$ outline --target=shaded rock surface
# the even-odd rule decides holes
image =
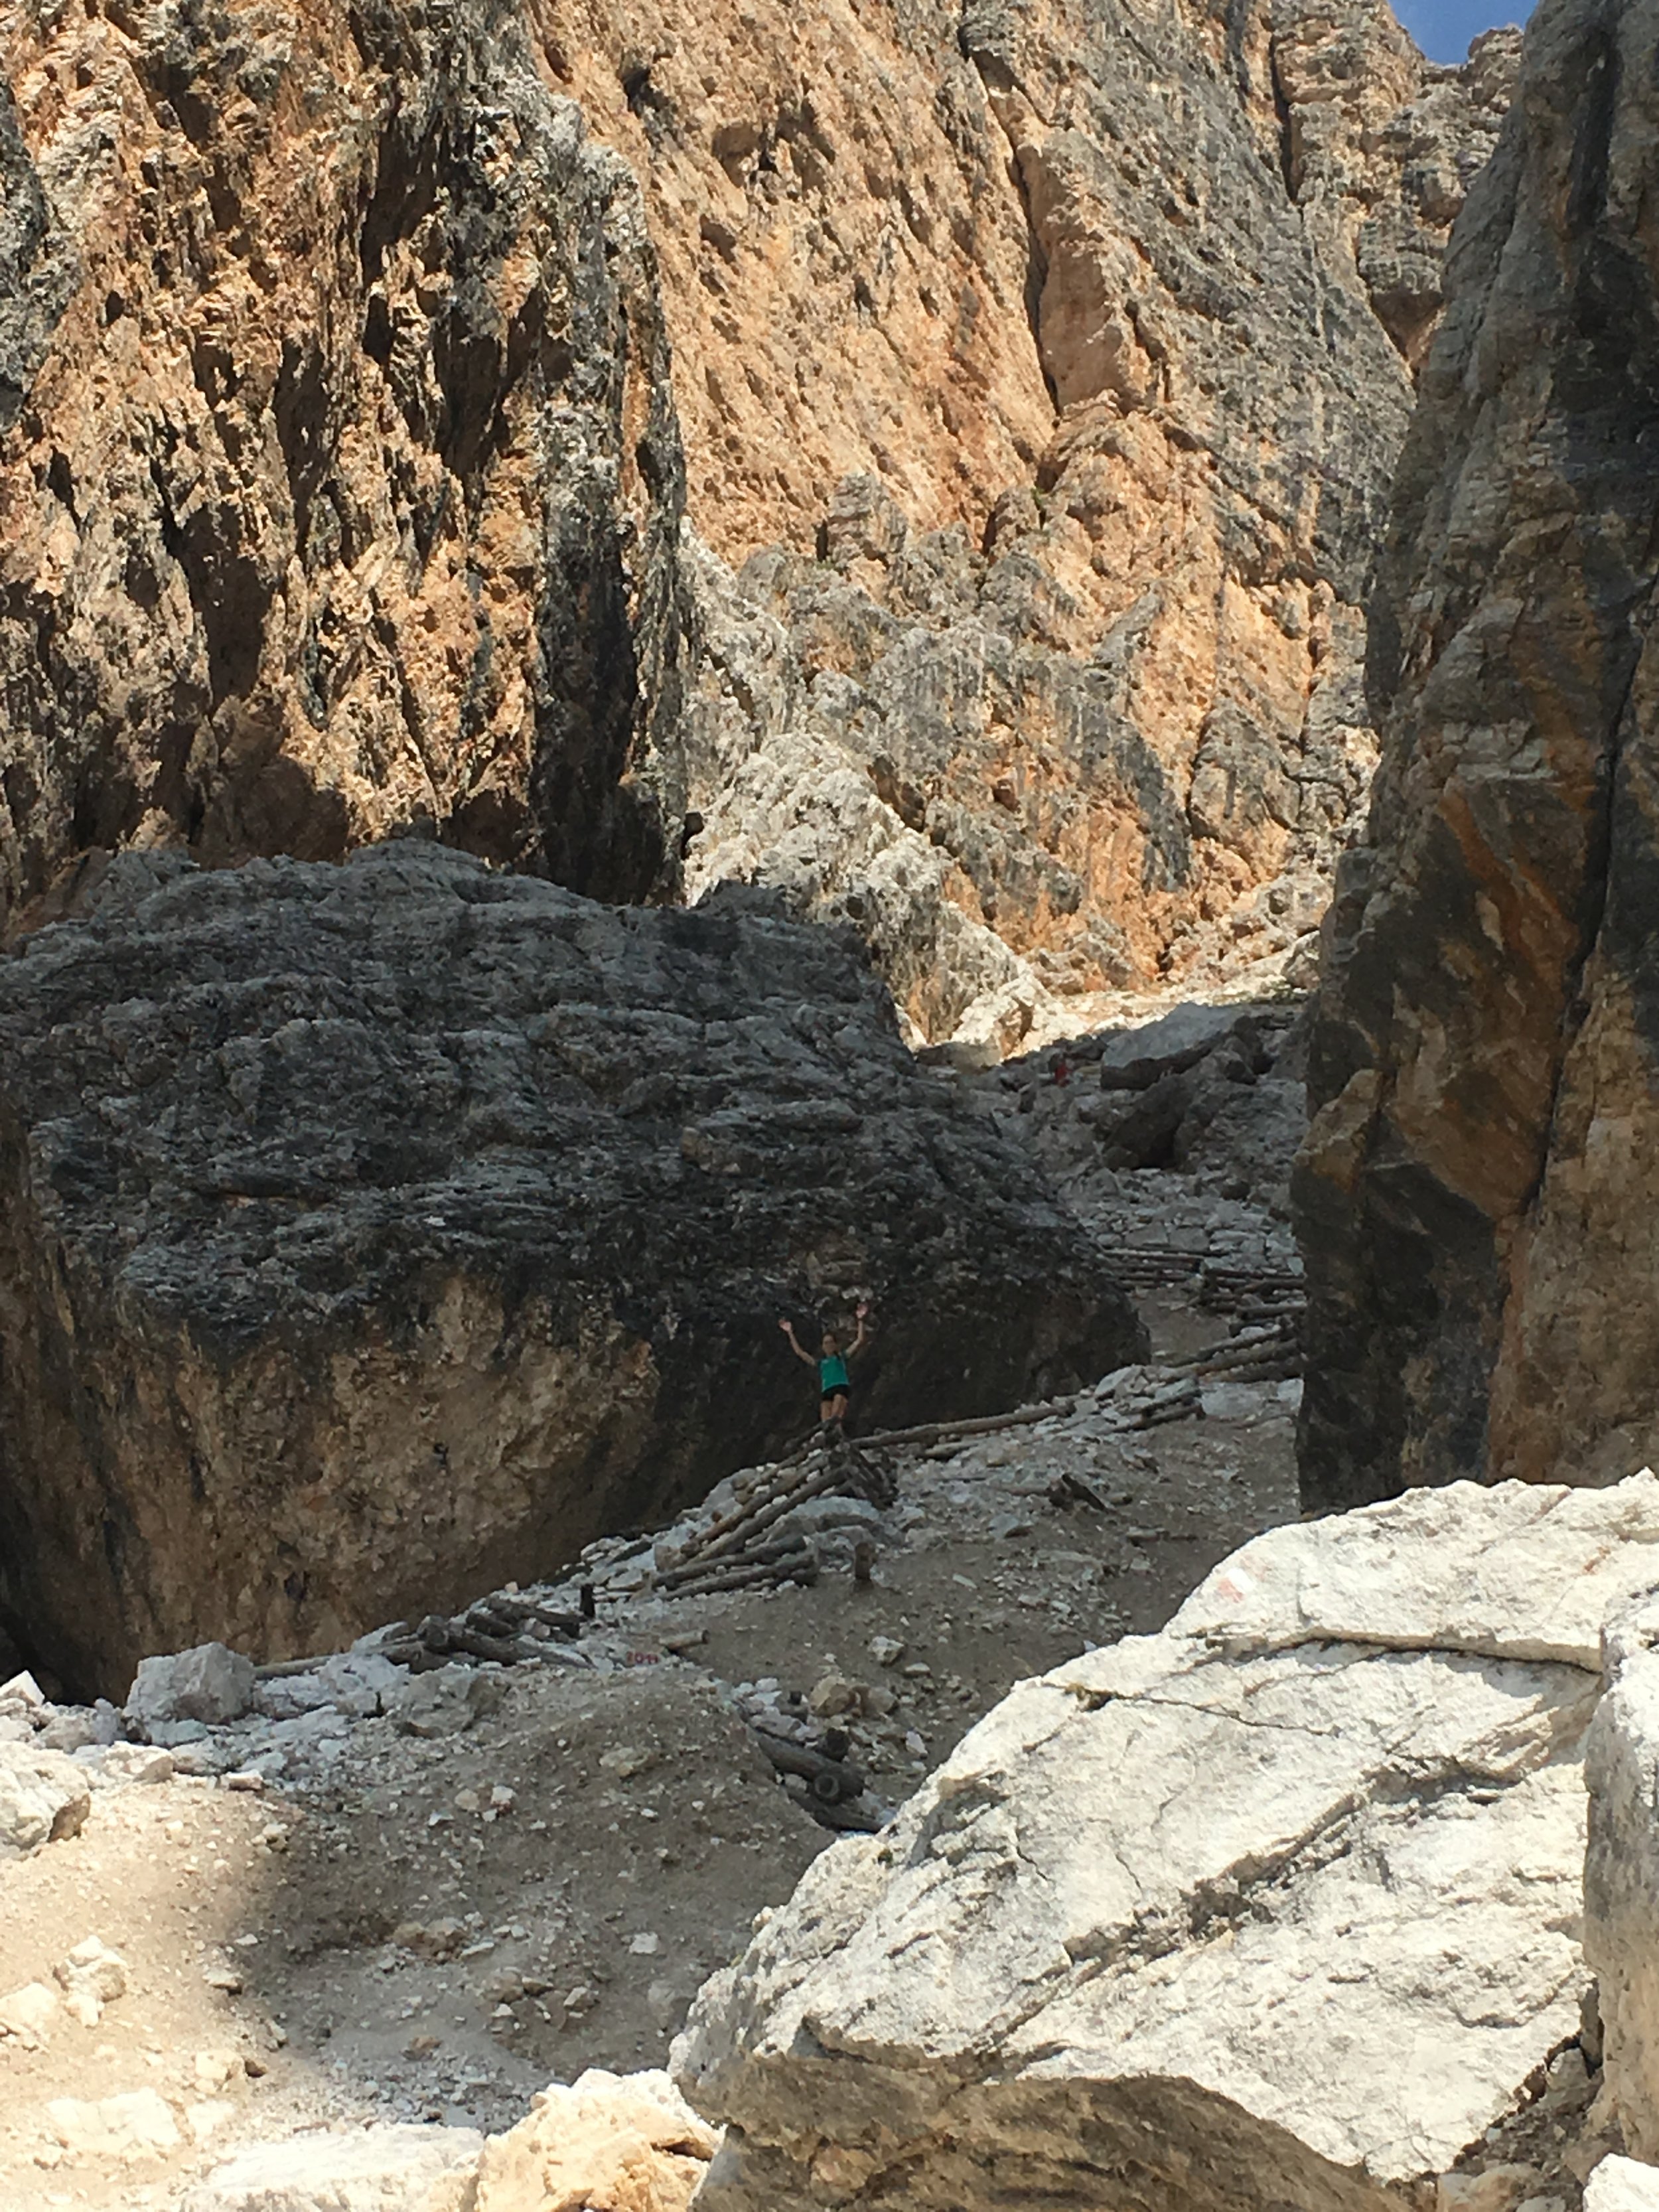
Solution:
[[[1606,2052],[1605,2105],[1634,2157],[1649,2160],[1659,2154],[1659,1848],[1656,1844],[1653,1810],[1659,1788],[1659,1657],[1652,1648],[1659,1629],[1659,1605],[1650,1593],[1608,1627],[1606,1656],[1610,1685],[1590,1734],[1587,1765],[1592,1797],[1585,1875],[1585,1951],[1596,1978]],[[1607,2194],[1607,2206],[1624,2201]]]
[[[1505,106],[1513,40],[1494,35],[1462,70],[1428,67],[1379,0],[1260,0],[1227,12],[1168,0],[1126,23],[1065,1],[726,12],[468,0],[441,15],[396,0],[349,15],[216,0],[124,18],[32,10],[13,29],[0,107],[0,910],[51,911],[111,848],[179,845],[213,862],[282,851],[324,859],[410,825],[602,896],[675,896],[690,816],[696,889],[730,876],[775,883],[800,912],[853,920],[923,1034],[1018,1041],[1063,1023],[1078,994],[1283,959],[1310,930],[1374,754],[1355,678],[1359,598],[1424,341],[1439,310],[1441,244]]]
[[[1582,1741],[1601,1688],[1599,1625],[1650,1577],[1659,1537],[1659,1480],[1646,1473],[1608,1492],[1466,1485],[1261,1536],[1213,1571],[1159,1637],[1127,1639],[1020,1686],[966,1737],[884,1834],[826,1854],[734,1967],[705,1987],[675,2057],[687,2094],[729,2131],[701,2199],[715,2211],[836,2204],[973,2207],[1000,2202],[1010,2176],[1056,2204],[1121,2208],[1396,2207],[1494,2137],[1544,2061],[1577,2034],[1586,1975],[1577,1938],[1585,1821]]]
[[[1279,1225],[1289,1223],[1289,1170],[1305,1128],[1304,1073],[1307,1025],[1304,1006],[1266,1001],[1179,1006],[1150,1021],[1060,1042],[986,1068],[958,1044],[937,1048],[933,1057],[947,1067],[962,1060],[965,1087],[1001,1116],[1015,1140],[1034,1152],[1070,1206],[1129,1261],[1124,1245],[1159,1244],[1171,1255],[1188,1236],[1182,1200],[1199,1193],[1265,1207]],[[1273,1273],[1300,1267],[1287,1226],[1277,1225]]]
[[[1387,740],[1366,841],[1345,863],[1327,937],[1297,1201],[1311,1296],[1302,1475],[1310,1502],[1340,1504],[1462,1474],[1599,1481],[1650,1455],[1659,1438],[1659,1326],[1644,1296],[1659,1220],[1654,951],[1656,659],[1649,635],[1659,519],[1659,337],[1652,212],[1658,12],[1552,0],[1532,19],[1510,125],[1464,213],[1449,260],[1450,305],[1424,373],[1420,408],[1404,456],[1371,632],[1371,690]]]
[[[854,940],[744,913],[613,910],[457,854],[405,843],[362,853],[343,867],[263,861],[220,873],[131,856],[116,864],[92,918],[41,932],[0,968],[0,1310],[9,1348],[0,1382],[0,1604],[55,1674],[123,1694],[143,1654],[217,1638],[258,1657],[342,1643],[362,1627],[559,1564],[593,1534],[662,1511],[811,1427],[813,1383],[779,1348],[778,1311],[840,1320],[859,1294],[876,1300],[877,1338],[858,1364],[857,1405],[869,1424],[1000,1409],[1144,1355],[1145,1336],[1097,1246],[991,1123],[914,1064]]]
[[[129,1718],[142,1725],[180,1721],[214,1723],[240,1719],[253,1704],[255,1674],[251,1662],[216,1642],[178,1654],[141,1660],[125,1707]]]

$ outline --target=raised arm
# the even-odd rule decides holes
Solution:
[[[854,1336],[848,1348],[848,1359],[859,1352],[867,1340],[868,1334],[866,1322],[869,1309],[867,1303],[860,1303],[856,1309],[857,1328]]]
[[[786,1317],[780,1316],[779,1324],[796,1357],[816,1370],[817,1363],[812,1355],[802,1347],[794,1332],[792,1322]]]

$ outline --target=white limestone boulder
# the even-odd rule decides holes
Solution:
[[[214,1726],[236,1721],[249,1712],[253,1704],[256,1678],[252,1662],[221,1643],[210,1642],[179,1653],[148,1657],[140,1662],[125,1708],[129,1721],[147,1729],[186,1720]]]
[[[250,2147],[213,2171],[185,2196],[182,2212],[473,2212],[483,2138],[477,2130],[384,2124],[347,2135],[321,2135]]]
[[[1647,1473],[1609,1491],[1463,1484],[1263,1535],[1215,1571],[1164,1633],[1096,1651],[1017,1689],[964,1740],[881,1837],[843,1842],[818,1860],[737,1965],[706,1985],[674,2056],[682,2088],[727,2136],[699,2198],[700,2212],[824,2212],[834,2206],[981,2212],[1018,2189],[1046,2205],[1144,2212],[1397,2212],[1516,2104],[1531,2073],[1576,2031],[1587,1977],[1578,1941],[1584,1842],[1583,1736],[1600,1692],[1598,1622],[1659,1571],[1659,1481]]]
[[[0,1743],[0,1861],[78,1833],[90,1809],[90,1793],[83,1771],[63,1753],[27,1744]]]
[[[1470,1483],[1411,1492],[1379,1510],[1279,1528],[1223,1562],[1187,1601],[1170,1626],[1178,1632],[1209,1635],[1240,1651],[1264,1651],[1319,1639],[1412,1650],[1445,1644],[1470,1655],[1559,1661],[1599,1671],[1603,1625],[1633,1598],[1659,1584],[1659,1478],[1648,1468],[1609,1490],[1509,1483],[1489,1488]]]
[[[1590,2173],[1584,2190],[1583,2212],[1659,2212],[1659,2168],[1626,2157],[1613,2155],[1603,2159]]]
[[[1604,2098],[1609,2118],[1617,2118],[1626,2148],[1640,2160],[1659,2159],[1659,1597],[1649,1597],[1610,1623],[1604,1644],[1607,1688],[1589,1734],[1586,1765],[1591,1796],[1585,1875],[1585,1950],[1597,1980],[1605,2055]]]

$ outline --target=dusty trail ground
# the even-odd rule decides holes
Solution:
[[[196,2175],[243,2141],[380,2117],[511,2125],[549,2078],[660,2063],[698,1983],[739,1948],[757,1911],[786,1898],[807,1861],[835,1841],[781,1787],[738,1705],[757,1686],[810,1694],[831,1676],[855,1687],[840,1717],[876,1796],[892,1805],[1015,1680],[1122,1633],[1155,1629],[1218,1558],[1296,1509],[1290,1427],[1296,1384],[1265,1383],[1208,1392],[1205,1416],[1117,1434],[1086,1395],[1064,1417],[903,1457],[870,1583],[833,1564],[815,1586],[680,1600],[603,1597],[580,1670],[558,1662],[502,1673],[500,1705],[460,1735],[424,1741],[378,1716],[307,1745],[257,1791],[204,1774],[96,1792],[83,1833],[0,1870],[0,1992],[43,1980],[74,1943],[96,1935],[126,1960],[130,1987],[90,2028],[59,2011],[38,2042],[0,2038],[0,2208],[16,2212],[59,2206],[173,2208]],[[983,1101],[1048,1152],[1073,1205],[1115,1242],[1286,1256],[1284,1231],[1265,1208],[1173,1171],[1104,1175],[1073,1094],[1042,1086],[1023,1113],[991,1078]],[[149,2089],[167,2100],[179,2142],[123,2159],[64,2148],[50,2106]],[[1177,1285],[1143,1305],[1158,1358],[1176,1358],[1227,1334]],[[1102,1502],[1054,1503],[1050,1488],[1070,1473]]]

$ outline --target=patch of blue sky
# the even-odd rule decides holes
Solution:
[[[1523,24],[1529,9],[1526,3],[1505,9],[1499,0],[1395,0],[1395,12],[1430,60],[1452,64],[1463,61],[1472,40],[1483,31],[1501,24]]]

